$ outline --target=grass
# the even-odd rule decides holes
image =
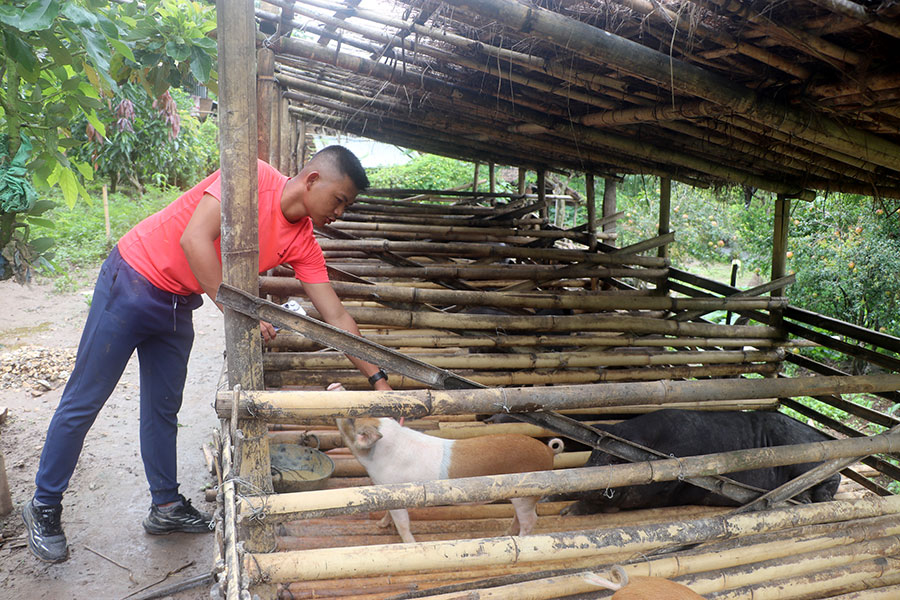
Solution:
[[[50,237],[55,241],[49,259],[52,267],[38,272],[38,277],[52,281],[55,290],[59,292],[71,291],[91,285],[97,267],[105,258],[121,236],[142,219],[172,202],[182,191],[175,189],[150,188],[141,196],[128,192],[117,192],[108,196],[110,233],[107,238],[104,210],[100,189],[90,190],[93,199],[91,203],[80,200],[71,208],[67,207],[59,196],[50,195],[46,198],[58,202],[57,207],[43,215],[54,224],[49,227],[33,225],[31,238]]]

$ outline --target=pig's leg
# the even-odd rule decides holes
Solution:
[[[407,509],[394,509],[389,511],[389,514],[394,523],[395,527],[403,542],[407,543],[416,542],[412,534],[411,534],[409,517]]]
[[[540,497],[523,497],[521,498],[511,498],[510,500],[515,510],[515,515],[513,522],[506,535],[529,535],[533,530],[537,521],[535,506]]]

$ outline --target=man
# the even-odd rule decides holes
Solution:
[[[77,463],[87,432],[118,382],[131,355],[137,349],[140,367],[140,432],[141,454],[153,501],[142,527],[150,534],[210,531],[212,516],[196,509],[178,490],[176,441],[177,423],[193,336],[192,311],[201,305],[204,292],[214,301],[221,279],[220,171],[216,171],[167,207],[143,220],[122,238],[102,266],[72,372],[49,427],[36,478],[36,494],[22,509],[30,549],[40,560],[59,563],[68,557],[67,541],[61,526],[62,497]],[[313,237],[313,225],[324,225],[338,218],[369,183],[362,165],[348,149],[332,145],[317,153],[295,177],[289,179],[261,160],[258,164],[259,216],[259,272],[283,263],[291,264],[307,295],[326,322],[358,335],[360,331],[329,283],[323,253]],[[349,357],[376,389],[391,390],[384,372],[368,362]],[[277,335],[271,323],[260,322],[262,336],[267,342]]]

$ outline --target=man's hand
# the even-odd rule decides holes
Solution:
[[[277,332],[274,326],[268,322],[260,320],[260,329],[264,342],[270,342],[276,338]]]

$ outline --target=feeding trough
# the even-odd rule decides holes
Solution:
[[[272,481],[274,490],[279,493],[306,491],[322,489],[334,470],[334,463],[330,457],[317,449],[297,444],[272,444],[270,448]]]

